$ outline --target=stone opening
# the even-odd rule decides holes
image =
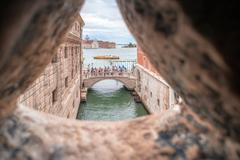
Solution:
[[[0,57],[0,115],[1,119],[0,126],[1,154],[4,159],[50,159],[69,158],[76,159],[80,156],[84,159],[92,159],[96,158],[109,159],[117,158],[122,159],[151,159],[166,158],[175,159],[179,158],[186,159],[202,159],[206,158],[217,159],[239,159],[239,132],[240,123],[239,96],[238,67],[236,63],[240,59],[235,54],[240,47],[235,39],[239,39],[239,22],[231,18],[238,17],[237,9],[232,6],[237,6],[236,2],[229,3],[225,2],[217,3],[212,7],[208,7],[208,1],[203,0],[195,4],[187,0],[182,2],[165,0],[158,1],[132,0],[128,1],[118,0],[118,4],[127,24],[141,46],[158,70],[185,101],[183,110],[179,115],[169,112],[159,115],[154,115],[131,121],[115,123],[107,123],[77,122],[58,118],[33,111],[21,106],[16,109],[16,99],[39,74],[50,61],[53,52],[73,20],[71,16],[78,12],[84,1],[79,0],[38,1],[32,2],[5,1],[1,2],[0,48],[2,53]],[[235,32],[229,32],[229,28],[217,24],[228,24],[228,21]],[[217,13],[222,13],[222,5],[225,9],[224,18]],[[206,13],[211,13],[211,8],[215,10],[209,19]],[[196,28],[198,23],[205,24],[203,28]],[[218,29],[216,33],[208,32]],[[197,10],[192,10],[191,7],[197,7]],[[216,23],[206,23],[208,20]],[[43,22],[46,27],[42,27]]]

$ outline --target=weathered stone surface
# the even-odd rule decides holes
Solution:
[[[240,135],[240,99],[238,94],[240,90],[239,83],[239,47],[237,41],[240,37],[238,9],[236,7],[236,2],[231,2],[221,1],[220,3],[210,2],[206,0],[201,0],[197,2],[189,0],[178,1],[176,0],[152,0],[148,1],[142,0],[118,0],[119,6],[128,26],[145,53],[147,53],[151,61],[165,79],[177,92],[185,101],[190,108],[202,119],[209,122],[214,126],[220,129],[222,133],[240,142],[239,133]]]
[[[239,63],[239,59],[236,55],[239,48],[236,39],[239,39],[239,21],[231,18],[230,13],[224,14],[225,18],[218,18],[218,12],[211,12],[207,0],[201,0],[203,5],[199,5],[200,10],[189,10],[201,2],[193,3],[188,0],[179,1],[173,0],[118,0],[119,6],[130,29],[145,52],[156,67],[177,92],[182,96],[188,105],[184,107],[181,114],[167,112],[162,114],[149,116],[134,120],[114,123],[106,122],[82,122],[63,119],[43,114],[20,107],[10,116],[11,111],[16,107],[15,100],[34,80],[49,62],[54,50],[72,21],[71,17],[77,12],[82,4],[81,0],[51,0],[36,1],[1,1],[0,53],[0,118],[0,154],[2,159],[240,159],[239,134],[240,123],[239,90]],[[229,27],[222,27],[216,24],[228,23],[230,20],[234,33],[228,33]],[[222,1],[214,5],[216,11],[221,11]],[[216,35],[204,30],[203,23],[208,29],[216,31]],[[234,10],[234,7],[225,7],[226,11]],[[234,6],[235,2],[227,3],[223,4]],[[209,24],[206,18],[210,14]],[[1,117],[10,115],[5,120]],[[193,14],[197,13],[199,20]],[[208,12],[204,11],[205,6]],[[215,19],[215,23],[210,23]],[[199,28],[198,23],[202,24]]]
[[[2,159],[35,159],[39,160],[54,159],[122,159],[126,160],[139,159],[143,160],[154,159],[203,159],[207,158],[214,159],[237,159],[235,152],[236,147],[232,146],[229,148],[228,144],[230,140],[222,139],[217,131],[212,128],[204,126],[195,127],[190,125],[186,125],[186,121],[181,115],[169,110],[162,114],[139,118],[131,121],[113,122],[84,122],[64,119],[50,115],[37,112],[20,105],[12,116],[4,120],[0,121],[0,154]],[[208,136],[202,132],[204,129]],[[234,154],[226,154],[232,152]]]
[[[17,97],[36,79],[50,61],[53,54],[60,43],[66,32],[74,20],[74,14],[78,14],[80,7],[83,3],[83,0],[71,0],[67,1],[63,0],[51,0],[20,1],[4,1],[1,2],[0,11],[1,19],[0,34],[0,50],[1,48],[0,60],[0,117],[8,115],[15,107]]]

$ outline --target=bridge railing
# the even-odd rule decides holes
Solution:
[[[83,79],[86,79],[100,77],[122,77],[133,78],[135,77],[133,71],[129,70],[121,70],[123,71],[115,70],[108,70],[104,71],[100,70],[92,70],[92,71],[87,69],[83,69],[82,73],[83,77]]]

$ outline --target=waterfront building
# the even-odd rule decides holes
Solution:
[[[138,45],[137,52],[137,57],[136,74],[137,78],[136,85],[136,91],[140,98],[143,103],[150,113],[161,112],[165,110],[171,109],[174,108],[174,107],[176,103],[174,90],[168,84],[157,71],[147,58],[145,54],[139,46]]]
[[[79,106],[80,100],[80,86],[81,82],[82,58],[82,48],[81,44],[82,38],[82,30],[84,23],[80,15],[77,15],[71,29],[69,31],[62,43],[58,48],[51,61],[42,73],[28,88],[23,94],[19,97],[18,102],[35,109],[39,111],[50,113],[58,116],[70,118],[76,118],[77,112]]]
[[[99,47],[100,48],[110,48],[108,49],[112,48],[116,48],[116,43],[115,42],[103,41],[98,41]]]
[[[97,43],[95,43],[94,45],[93,40],[82,40],[82,45],[84,49],[91,49],[95,47],[96,45],[97,46],[97,49],[98,47],[99,46],[95,44]]]
[[[91,48],[95,49],[99,48],[99,44],[97,40],[93,40],[91,44]]]
[[[91,49],[104,48],[108,49],[109,48],[116,48],[116,43],[114,42],[105,41],[97,40],[83,40],[82,42],[84,50],[85,49]]]

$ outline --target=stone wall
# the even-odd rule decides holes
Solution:
[[[142,50],[140,46],[137,46],[137,61],[136,74],[137,78],[136,85],[136,91],[138,94],[142,102],[151,114],[152,113],[161,112],[165,110],[172,109],[175,107],[176,109],[178,108],[174,105],[178,102],[174,102],[178,100],[176,96],[175,98],[176,94],[174,91],[169,85],[162,77],[158,71],[156,69],[151,63],[146,55]]]
[[[136,91],[140,98],[142,102],[150,113],[157,113],[162,112],[169,109],[173,109],[175,104],[174,92],[173,90],[166,82],[163,78],[151,71],[138,64],[136,67],[136,74],[137,78],[136,85]]]
[[[81,65],[80,61],[82,53],[81,46],[81,39],[83,22],[79,14],[76,19],[68,33],[64,39],[63,43],[58,48],[51,62],[41,74],[28,88],[19,98],[18,101],[23,104],[27,106],[35,109],[39,111],[45,112],[63,117],[71,118],[75,118],[77,114],[79,103],[80,105],[80,83],[81,79],[80,75],[81,71]]]

